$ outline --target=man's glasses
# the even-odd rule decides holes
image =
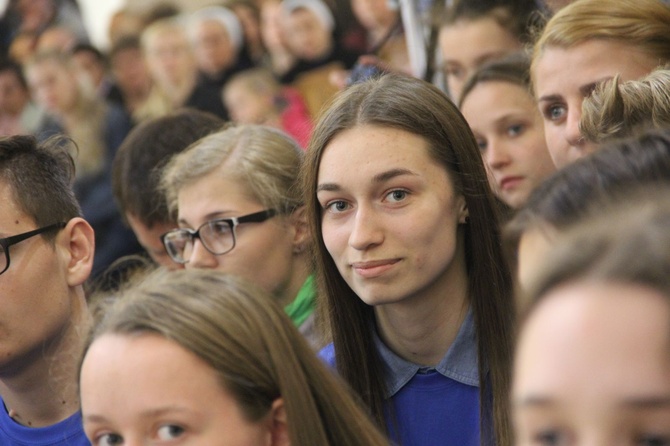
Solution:
[[[9,248],[13,245],[32,237],[46,232],[58,229],[59,230],[66,226],[66,222],[61,222],[39,228],[23,233],[0,239],[0,274],[2,274],[9,268],[10,262],[10,257]]]
[[[162,235],[161,239],[170,257],[176,262],[182,264],[188,263],[193,251],[195,239],[199,239],[207,251],[214,255],[222,255],[228,253],[236,246],[236,227],[243,223],[258,223],[263,222],[277,214],[274,208],[238,217],[214,219],[204,223],[196,230],[182,228],[172,230]]]

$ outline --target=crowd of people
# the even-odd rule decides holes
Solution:
[[[391,446],[670,445],[670,6],[662,0],[465,0],[417,2],[381,0],[223,0],[193,11],[165,2],[142,11],[123,7],[110,22],[108,49],[91,45],[76,0],[10,0],[0,24],[0,291],[0,444],[40,446],[162,444],[249,446]],[[417,50],[430,60],[417,73]],[[416,47],[416,29],[426,37],[425,46]]]

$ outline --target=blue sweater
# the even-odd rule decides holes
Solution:
[[[384,365],[387,390],[387,424],[393,441],[402,446],[429,446],[433,445],[446,446],[480,446],[480,428],[479,377],[477,363],[477,346],[473,320],[470,312],[462,324],[456,339],[443,359],[434,367],[421,367],[404,360],[396,355],[376,336],[375,342],[379,355]],[[320,355],[323,360],[335,368],[335,352],[332,344],[321,350]]]
[[[81,414],[78,412],[66,419],[51,426],[35,428],[27,427],[19,424],[10,418],[3,404],[0,408],[0,445],[7,446],[90,446],[90,443],[86,437],[83,430]]]

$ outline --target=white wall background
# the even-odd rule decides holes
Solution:
[[[124,5],[124,0],[78,0],[80,5],[86,26],[93,44],[102,49],[107,49],[108,45],[108,34],[107,32],[110,16]],[[135,3],[139,3],[143,0],[135,0]]]

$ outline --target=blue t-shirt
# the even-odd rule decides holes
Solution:
[[[392,441],[403,446],[425,446],[432,445],[449,446],[480,446],[480,424],[479,381],[476,335],[472,316],[469,311],[454,342],[443,359],[434,367],[422,367],[402,359],[395,354],[376,336],[375,345],[384,366],[387,391],[387,422]],[[320,357],[331,366],[335,367],[335,356],[332,344],[321,350]]]
[[[90,443],[84,434],[82,422],[81,413],[78,412],[62,421],[50,426],[34,428],[21,425],[12,420],[5,409],[1,399],[2,406],[0,406],[0,445],[5,446],[90,446]]]

